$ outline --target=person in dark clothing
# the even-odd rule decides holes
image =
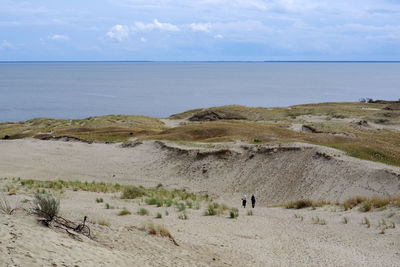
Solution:
[[[251,197],[252,208],[256,207],[255,206],[256,198],[255,200],[255,196],[253,193]]]
[[[245,194],[242,196],[242,204],[245,209],[246,206],[247,198]]]

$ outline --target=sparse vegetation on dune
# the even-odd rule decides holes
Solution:
[[[400,136],[396,130],[382,130],[367,126],[369,122],[384,125],[400,125],[400,110],[391,110],[388,103],[382,102],[367,103],[353,102],[344,103],[325,103],[298,105],[287,108],[254,108],[235,105],[193,110],[171,116],[170,119],[187,119],[203,113],[209,113],[217,117],[218,121],[207,121],[191,123],[168,129],[159,119],[140,116],[127,116],[113,115],[75,120],[35,119],[23,122],[11,123],[0,123],[0,138],[13,139],[28,137],[42,138],[68,136],[88,140],[95,140],[107,142],[125,141],[134,136],[140,139],[148,139],[167,140],[181,142],[222,142],[240,140],[256,144],[268,142],[304,142],[331,147],[341,150],[354,157],[400,166]],[[301,124],[306,123],[317,131],[313,133],[294,131],[288,128],[293,123]],[[309,116],[318,116],[318,122],[309,122],[305,119]],[[348,118],[367,122],[359,125],[355,122],[348,122]]]
[[[365,197],[358,196],[347,199],[345,202],[338,202],[333,203],[325,201],[319,201],[305,200],[293,201],[283,205],[281,205],[288,209],[298,209],[310,207],[314,208],[317,207],[321,207],[327,205],[331,205],[342,206],[345,211],[353,208],[359,206],[361,211],[366,212],[371,211],[375,209],[384,209],[389,206],[400,207],[400,196],[386,197],[377,197],[377,196],[369,198]]]
[[[45,138],[52,137],[68,136],[88,140],[95,140],[107,142],[125,141],[134,136],[139,136],[153,134],[165,129],[165,125],[158,119],[144,116],[124,115],[108,115],[99,117],[90,117],[85,119],[63,120],[59,119],[39,118],[21,122],[5,123],[0,123],[0,138],[15,139],[27,137]]]

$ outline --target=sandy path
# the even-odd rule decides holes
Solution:
[[[151,216],[141,216],[134,213],[139,207],[138,201],[124,201],[107,194],[67,191],[61,198],[63,216],[79,220],[84,214],[89,216],[90,220],[103,219],[111,223],[109,228],[91,224],[92,231],[99,242],[86,239],[81,242],[73,240],[66,235],[40,226],[30,217],[18,213],[17,215],[0,217],[0,260],[12,266],[50,266],[54,263],[58,266],[66,265],[91,266],[177,266],[348,266],[395,266],[400,259],[400,251],[399,228],[387,229],[385,234],[379,234],[378,223],[383,219],[400,224],[400,209],[391,209],[375,212],[363,213],[356,210],[344,211],[336,207],[329,207],[294,211],[280,208],[255,207],[254,216],[247,216],[247,211],[240,207],[240,216],[236,219],[229,219],[226,214],[219,216],[203,216],[204,206],[199,210],[187,210],[188,220],[177,219],[179,212],[174,208],[144,206],[151,212]],[[166,226],[180,245],[176,247],[168,239],[152,236],[137,230],[127,231],[125,226],[140,226],[150,221]],[[116,209],[105,209],[104,204],[95,202],[95,197],[104,197],[105,202],[112,204]],[[311,217],[318,217],[327,221],[326,225],[313,224]],[[125,216],[116,216],[123,206],[134,214]],[[373,224],[368,228],[360,223],[365,215]],[[167,209],[170,214],[160,219],[154,219],[154,215],[158,212],[164,213]],[[343,224],[343,216],[348,217],[348,224]],[[303,216],[303,220],[294,218],[294,214]],[[227,203],[239,208],[237,203]]]

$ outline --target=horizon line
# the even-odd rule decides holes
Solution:
[[[61,63],[74,63],[85,62],[89,63],[91,62],[95,63],[110,62],[122,62],[130,63],[128,62],[137,63],[400,63],[400,60],[4,60],[0,60],[0,64],[3,63]]]

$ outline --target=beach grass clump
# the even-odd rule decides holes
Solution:
[[[162,218],[162,214],[159,212],[157,213],[155,218],[157,219],[161,219]]]
[[[124,210],[122,210],[117,214],[120,216],[130,215],[132,213],[130,211],[125,208],[122,209]]]
[[[0,212],[4,214],[11,215],[19,208],[16,207],[12,207],[11,205],[6,198],[2,196],[0,199]]]
[[[348,217],[343,217],[343,224],[348,224],[349,220]]]
[[[367,212],[371,210],[371,206],[372,207],[370,202],[368,201],[364,202],[363,202],[360,207],[360,211],[365,212]]]
[[[216,203],[211,203],[213,204],[209,204],[207,209],[205,210],[204,215],[207,216],[212,216],[217,215],[217,208],[215,204]]]
[[[366,217],[364,217],[361,224],[364,225],[366,225],[367,228],[370,228],[371,224],[368,218]]]
[[[179,212],[185,211],[186,210],[186,206],[185,203],[180,202],[176,204],[176,208],[177,208]]]
[[[140,208],[138,211],[138,214],[144,216],[145,215],[149,215],[149,211],[148,210],[144,208]]]
[[[311,200],[305,199],[307,200],[300,200],[292,202],[287,203],[285,206],[286,209],[300,209],[308,207],[312,207],[315,206],[313,202]]]
[[[233,219],[237,218],[239,215],[239,210],[236,208],[232,208],[230,211],[230,218]]]
[[[111,224],[107,221],[103,219],[99,220],[98,219],[97,224],[98,224],[102,226],[106,226],[109,227],[110,225]]]
[[[248,216],[253,216],[253,210],[248,210],[247,213]]]
[[[99,203],[103,203],[104,202],[103,198],[96,198],[96,202]]]
[[[189,219],[188,215],[184,212],[182,212],[179,216],[178,214],[178,219],[184,220],[188,220]]]
[[[350,198],[343,202],[343,206],[345,211],[346,211],[353,208],[358,205],[366,201],[366,199],[365,197],[357,196],[355,197]]]
[[[124,199],[134,199],[148,195],[146,193],[146,192],[143,187],[129,186],[125,186],[122,193],[121,198]]]
[[[58,215],[59,211],[60,203],[59,199],[58,199],[51,195],[47,194],[36,194],[33,201],[33,207],[32,209],[34,214],[47,220],[48,221],[52,221],[54,217]]]
[[[114,209],[114,206],[112,206],[108,203],[105,203],[105,208],[108,209]]]
[[[314,224],[325,225],[327,224],[327,221],[323,219],[318,217],[319,216],[314,217],[316,218],[312,217],[312,221]]]

